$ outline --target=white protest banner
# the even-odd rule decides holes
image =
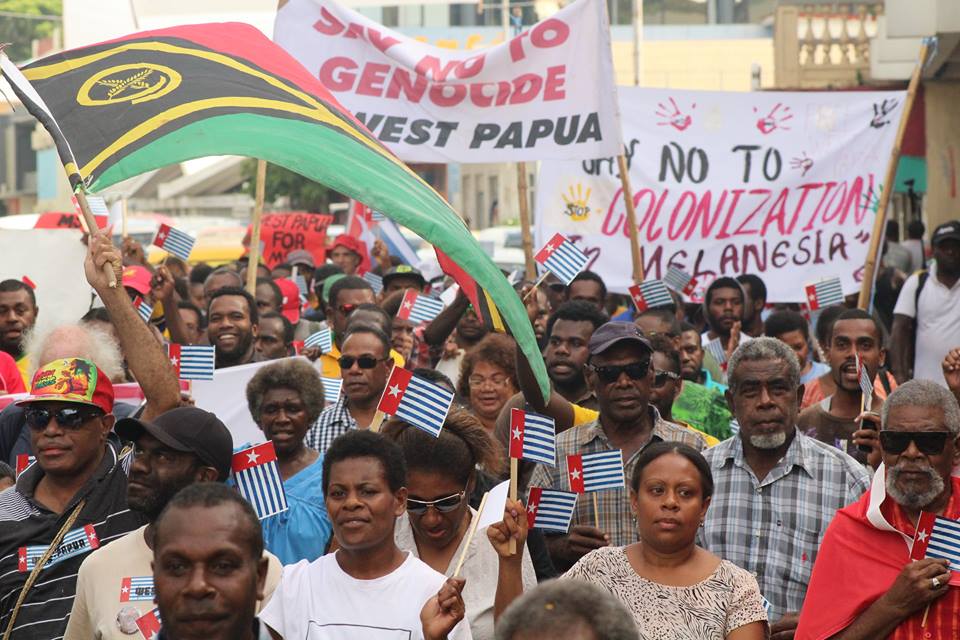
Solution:
[[[273,39],[315,75],[383,143],[406,162],[510,162],[544,159],[574,159],[593,158],[620,153],[621,139],[605,0],[578,0],[505,43],[482,50],[452,50],[433,46],[397,33],[331,0],[289,0],[278,10]]]
[[[839,275],[846,295],[858,291],[883,179],[905,96],[904,92],[769,92],[735,93],[619,88],[625,140],[646,278],[662,278],[670,266],[678,267],[698,280],[694,299],[718,276],[756,273],[767,283],[769,301],[804,301],[804,283]],[[536,199],[536,242],[540,244],[559,232],[571,239],[592,259],[587,268],[600,273],[611,290],[625,293],[630,285],[629,244],[624,202],[615,157],[581,162],[541,162]]]

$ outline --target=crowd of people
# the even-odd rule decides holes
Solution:
[[[273,268],[243,260],[215,267],[170,257],[154,266],[132,239],[117,247],[102,233],[89,237],[84,272],[97,300],[82,318],[37,329],[38,301],[30,279],[0,280],[0,386],[0,485],[0,631],[5,639],[83,640],[140,637],[174,640],[479,639],[791,639],[960,638],[960,580],[945,560],[914,553],[930,534],[930,518],[960,519],[960,403],[960,221],[935,228],[929,254],[889,232],[873,310],[858,310],[854,297],[811,315],[795,303],[768,303],[764,279],[754,274],[713,279],[697,303],[672,293],[672,303],[638,312],[595,273],[584,270],[567,286],[555,278],[515,282],[540,346],[551,388],[546,398],[531,365],[509,334],[495,332],[460,290],[431,322],[415,324],[400,311],[406,292],[433,295],[453,282],[428,278],[375,244],[371,277],[363,277],[360,241],[347,235],[333,239],[324,262],[299,249]],[[260,363],[245,387],[226,391],[272,444],[288,508],[261,520],[232,482],[233,455],[244,445],[218,415],[196,406],[168,359],[167,344],[212,345],[217,369]],[[530,489],[571,491],[567,456],[619,452],[625,485],[579,496],[566,532],[532,527]],[[487,492],[510,476],[511,410],[520,408],[554,420],[557,464],[518,461],[518,500],[507,499],[501,519],[472,536]],[[392,416],[376,429],[379,401],[396,366],[455,394],[438,437]],[[304,346],[304,339],[329,328],[330,347]],[[115,394],[115,384],[137,383],[137,400]],[[154,308],[146,322],[134,305],[141,299]]]

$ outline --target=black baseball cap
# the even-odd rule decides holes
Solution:
[[[387,286],[390,280],[397,277],[409,277],[417,279],[422,287],[426,285],[426,280],[420,271],[408,265],[398,265],[390,269],[383,275],[382,279],[384,286]]]
[[[949,239],[960,240],[960,221],[953,220],[939,225],[935,230],[931,238],[931,244],[935,246],[941,241]]]
[[[616,344],[626,341],[637,345],[646,352],[652,354],[653,350],[649,342],[634,323],[621,321],[610,321],[596,329],[589,340],[588,349],[591,356],[599,355]]]
[[[121,439],[135,443],[144,433],[148,433],[167,446],[176,451],[194,453],[206,464],[217,470],[221,481],[228,477],[231,469],[233,450],[233,442],[231,434],[223,422],[213,413],[194,407],[179,407],[159,415],[151,423],[132,418],[127,418],[117,421],[114,430]]]

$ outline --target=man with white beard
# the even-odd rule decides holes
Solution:
[[[960,638],[960,577],[950,571],[949,561],[928,556],[943,554],[934,550],[942,547],[930,537],[940,537],[931,527],[938,516],[954,522],[960,518],[960,479],[951,475],[960,458],[960,405],[950,392],[931,381],[916,380],[905,383],[889,396],[882,410],[882,428],[879,435],[883,464],[877,471],[870,490],[861,500],[841,510],[828,529],[810,583],[797,637],[816,639],[834,638],[846,640],[882,638]]]
[[[753,573],[770,605],[771,636],[779,640],[793,638],[819,544],[836,511],[860,498],[869,486],[869,478],[862,465],[839,449],[799,433],[796,424],[804,387],[800,383],[800,365],[792,349],[777,339],[763,337],[741,344],[729,359],[727,401],[741,428],[737,435],[704,452],[713,473],[715,489],[699,538],[701,547]]]

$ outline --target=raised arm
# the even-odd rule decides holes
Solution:
[[[162,302],[165,322],[172,342],[187,345],[191,343],[187,335],[187,329],[179,312],[178,305],[180,299],[174,285],[174,279],[168,268],[161,264],[156,270],[151,281],[151,288],[155,299]]]
[[[120,253],[112,244],[109,237],[101,232],[89,237],[87,256],[84,265],[85,274],[90,285],[96,290],[109,314],[117,333],[121,348],[126,357],[128,366],[144,392],[146,403],[142,418],[148,420],[179,405],[180,398],[178,382],[162,345],[157,341],[132,305],[128,295],[123,287],[110,288],[102,268],[107,263],[113,264],[118,284],[122,279],[122,262]]]
[[[913,318],[900,314],[894,314],[893,323],[891,331],[891,368],[897,382],[901,384],[910,379],[913,364],[915,332],[913,326]]]

